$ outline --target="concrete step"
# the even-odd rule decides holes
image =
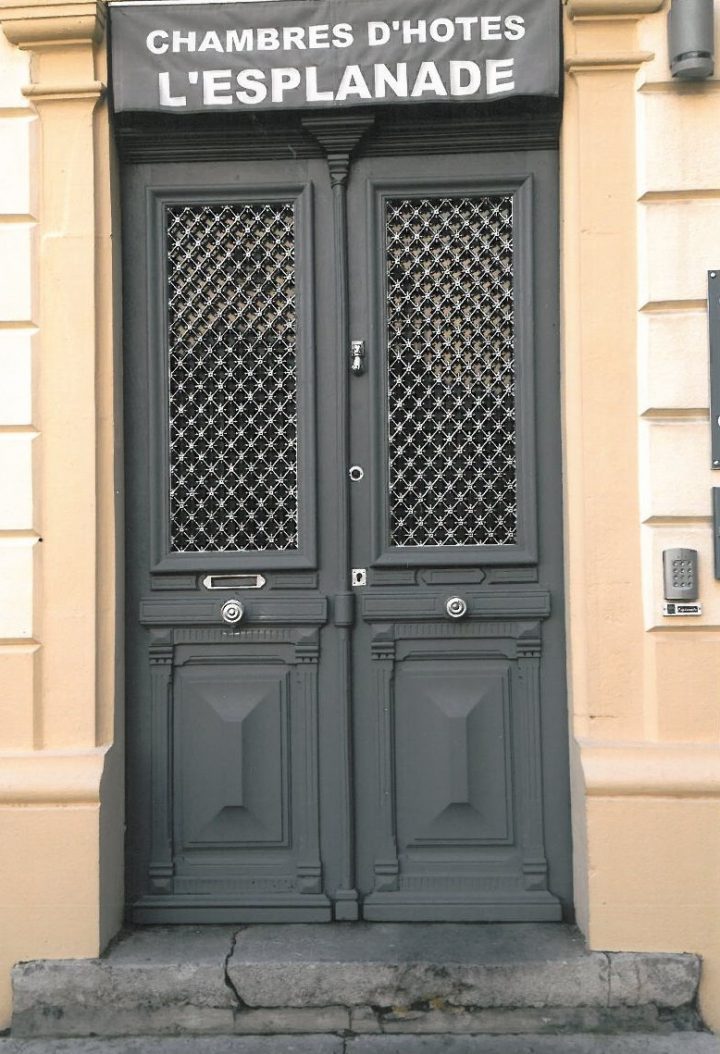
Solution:
[[[44,1037],[200,1035],[314,1035],[359,1036],[426,1035],[471,1034],[512,1035],[693,1032],[701,1028],[695,1005],[700,966],[698,957],[684,954],[588,952],[578,931],[558,924],[352,924],[225,927],[148,927],[123,935],[103,958],[92,960],[45,960],[17,965],[14,971],[13,1038]],[[364,1054],[375,1049],[369,1041],[350,1052]],[[376,1049],[404,1050],[401,1045]]]
[[[720,1039],[707,1033],[681,1032],[668,1035],[647,1034],[542,1036],[538,1037],[437,1035],[431,1036],[369,1036],[343,1037],[320,1035],[266,1037],[233,1036],[197,1037],[156,1037],[65,1039],[0,1039],[0,1054],[720,1054]]]

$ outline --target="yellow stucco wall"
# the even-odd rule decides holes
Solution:
[[[720,482],[710,469],[707,372],[706,270],[720,264],[720,158],[715,131],[720,121],[719,82],[680,85],[670,79],[666,46],[666,5],[620,0],[568,0],[566,11],[567,92],[562,145],[565,453],[571,704],[574,730],[573,755],[576,897],[580,921],[593,948],[695,951],[705,956],[700,1002],[708,1022],[720,1029],[720,633],[720,588],[713,575],[710,487]],[[679,622],[662,617],[662,550],[676,545],[699,549],[703,618]]]
[[[594,948],[688,950],[705,955],[701,1002],[708,1021],[720,1029],[720,586],[712,576],[709,487],[720,481],[709,469],[705,269],[720,265],[720,82],[683,87],[668,81],[664,12],[655,0],[568,0],[565,23],[567,72],[562,147],[563,374],[569,665],[577,916]],[[13,262],[0,289],[0,478],[0,615],[0,1028],[9,1015],[9,966],[15,959],[96,954],[121,920],[122,756],[117,746],[122,707],[115,705],[116,557],[114,523],[111,163],[105,104],[102,3],[12,3],[0,2],[0,257]],[[679,544],[700,549],[702,620],[670,625],[661,616],[661,549]]]
[[[105,52],[94,45],[102,36],[103,8],[92,3],[32,4],[1,8],[0,63],[0,256],[4,267],[0,292],[0,636],[0,1029],[7,1024],[10,1006],[9,967],[18,959],[96,954],[120,922],[122,829],[120,765],[107,753],[114,738],[115,608],[114,491],[109,146],[106,112],[101,97]]]

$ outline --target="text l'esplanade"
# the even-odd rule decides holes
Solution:
[[[524,17],[512,14],[505,16],[460,16],[448,18],[369,21],[358,28],[348,23],[213,30],[152,29],[146,36],[146,48],[152,55],[179,54],[204,56],[200,68],[171,76],[169,72],[158,72],[159,103],[161,107],[187,107],[189,91],[200,92],[203,106],[282,104],[289,93],[299,93],[307,103],[336,101],[456,96],[490,95],[514,91],[514,58],[412,62],[412,45],[446,44],[451,41],[477,42],[518,41],[526,34]],[[356,42],[375,49],[393,45],[407,47],[408,62],[376,62],[364,67],[354,64],[323,71],[319,65],[306,64],[311,56],[303,56],[302,64],[261,68],[245,65],[241,70],[205,68],[211,52],[224,55],[278,52],[308,52],[349,48]]]

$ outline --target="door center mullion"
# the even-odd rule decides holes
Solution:
[[[352,152],[373,121],[372,117],[361,116],[348,119],[345,115],[304,119],[303,125],[317,140],[325,152],[333,196],[334,331],[336,366],[336,386],[334,409],[337,450],[334,462],[336,469],[335,489],[336,501],[334,524],[337,564],[335,579],[342,591],[334,599],[334,620],[336,625],[338,677],[337,681],[339,750],[341,754],[340,809],[342,817],[339,852],[340,885],[333,895],[335,919],[351,921],[359,917],[358,895],[355,886],[355,847],[352,760],[351,634],[352,630],[352,605],[350,559],[350,509],[348,479],[349,451],[348,384],[350,357],[347,198],[347,183]],[[323,296],[323,290],[318,289],[318,299]]]
[[[374,117],[361,116],[353,118],[330,116],[304,119],[303,126],[314,136],[325,151],[333,196],[333,259],[335,279],[334,298],[335,328],[335,350],[340,359],[340,367],[337,371],[336,412],[338,416],[337,441],[338,446],[337,509],[336,524],[339,558],[338,579],[346,590],[351,587],[350,558],[348,472],[349,468],[348,378],[351,365],[351,350],[349,328],[349,289],[347,199],[347,188],[351,154],[364,134],[373,123]]]

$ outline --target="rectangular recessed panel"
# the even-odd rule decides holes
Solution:
[[[167,295],[169,406],[170,547],[172,552],[205,552],[294,550],[298,548],[295,219],[292,201],[177,205],[166,207]]]
[[[513,200],[510,194],[475,197],[392,198],[386,201],[387,324],[390,542],[392,546],[499,545],[516,543],[517,527],[513,251]]]
[[[240,847],[287,844],[288,820],[287,755],[287,676],[284,670],[264,669],[252,666],[234,667],[219,663],[178,669],[176,680],[176,723],[175,760],[180,844],[185,848],[208,846]]]
[[[460,847],[507,843],[511,835],[509,713],[509,670],[506,662],[454,658],[450,659],[409,660],[397,664],[395,694],[397,785],[397,831],[402,848],[448,845]]]

